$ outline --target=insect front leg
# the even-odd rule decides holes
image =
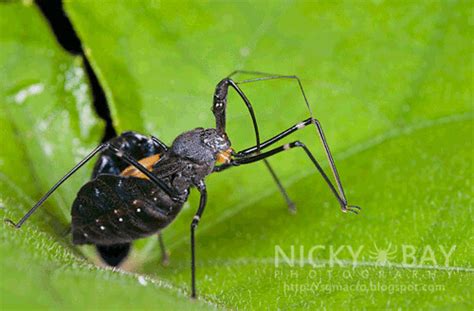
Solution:
[[[306,95],[303,86],[299,77],[295,75],[288,75],[274,74],[256,71],[240,70],[235,70],[222,81],[230,81],[232,82],[231,86],[237,91],[247,106],[252,118],[256,136],[256,144],[255,149],[258,154],[263,147],[260,143],[259,133],[254,113],[251,105],[249,101],[238,85],[249,83],[253,83],[262,81],[275,80],[277,79],[292,80],[297,82],[301,93],[303,97],[312,120],[313,118],[313,114]],[[278,187],[280,192],[286,201],[290,211],[295,212],[296,210],[295,206],[292,200],[290,199],[286,190],[267,159],[263,159],[264,163]],[[248,79],[236,82],[231,79],[231,77],[238,74],[258,76],[257,78]],[[340,183],[338,180],[338,187]]]
[[[203,181],[200,181],[196,186],[200,193],[200,200],[199,207],[191,223],[190,229],[191,233],[191,297],[196,299],[196,294],[195,261],[195,230],[198,225],[205,208],[207,201],[207,192],[206,187]]]
[[[230,86],[237,92],[243,101],[247,108],[251,117],[254,129],[256,141],[257,150],[260,151],[260,139],[258,126],[255,114],[251,103],[239,86],[229,76],[218,83],[215,90],[214,99],[212,110],[216,119],[216,128],[220,133],[225,133],[226,123],[226,113],[228,89]],[[279,178],[272,167],[265,158],[264,163],[267,168],[268,169],[280,192],[284,198],[290,211],[295,213],[296,208]]]

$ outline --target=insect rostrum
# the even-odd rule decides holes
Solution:
[[[205,181],[206,176],[233,167],[263,160],[291,210],[295,207],[273,169],[265,159],[278,153],[297,147],[302,149],[326,182],[344,212],[358,213],[359,207],[348,205],[342,185],[320,123],[313,116],[300,81],[296,76],[275,75],[246,71],[236,71],[218,83],[214,95],[212,110],[216,120],[216,128],[197,128],[183,133],[177,137],[169,147],[154,136],[149,137],[133,132],[126,132],[97,147],[54,185],[17,224],[6,219],[18,229],[58,187],[87,162],[99,153],[91,180],[80,189],[71,209],[73,244],[92,244],[96,246],[101,257],[110,265],[119,265],[128,254],[131,243],[135,240],[158,233],[173,221],[182,208],[187,199],[191,188],[196,188],[200,193],[200,203],[191,223],[191,296],[196,298],[195,259],[195,231],[206,207],[207,197]],[[263,81],[273,79],[291,79],[297,81],[308,108],[310,117],[292,126],[271,138],[261,142],[256,118],[251,103],[240,88],[239,84]],[[231,143],[226,133],[226,119],[227,97],[229,87],[233,88],[240,96],[249,111],[252,121],[256,139],[256,145],[237,152],[231,148]],[[335,187],[306,145],[299,141],[295,141],[277,146],[275,144],[289,135],[312,124],[315,126],[324,148],[336,181]],[[257,78],[236,82],[230,77],[237,73],[257,75]],[[160,234],[160,243],[164,256],[166,255]]]

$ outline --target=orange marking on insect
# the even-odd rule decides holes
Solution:
[[[234,149],[230,148],[226,150],[218,153],[217,156],[216,162],[222,164],[226,163],[230,163],[231,159],[231,156],[233,152],[233,150]]]
[[[148,179],[148,177],[141,172],[135,167],[131,165],[126,168],[121,172],[120,176],[130,176],[140,178]],[[138,161],[141,164],[148,170],[151,171],[154,164],[159,161],[159,160],[161,156],[160,154],[156,154],[142,159]]]

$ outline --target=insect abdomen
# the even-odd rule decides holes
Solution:
[[[128,243],[136,239],[145,237],[155,233],[169,224],[174,218],[181,208],[182,204],[174,202],[163,192],[155,187],[149,180],[132,177],[124,177],[104,174],[89,182],[82,187],[72,207],[73,244],[88,244],[107,245]]]
[[[123,243],[125,244],[103,245],[96,245],[97,250],[102,258],[108,265],[113,266],[118,266],[127,256],[129,252],[131,247],[131,243]]]
[[[140,160],[147,157],[165,152],[165,150],[159,146],[153,143],[152,139],[143,135],[129,131],[130,132],[125,132],[118,136],[108,141],[118,147],[122,151],[137,160]],[[101,153],[93,169],[92,178],[94,178],[102,174],[121,175],[119,174],[130,165],[121,159],[112,151],[107,150]]]

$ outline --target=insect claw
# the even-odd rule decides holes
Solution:
[[[351,212],[357,215],[358,213],[359,212],[353,209],[348,208],[350,209],[347,209],[347,211]]]
[[[351,212],[355,214],[358,214],[361,209],[359,206],[348,205],[344,205],[342,208],[342,210],[344,213]]]
[[[4,219],[4,222],[12,226],[17,229],[21,228],[14,222],[10,219]]]

